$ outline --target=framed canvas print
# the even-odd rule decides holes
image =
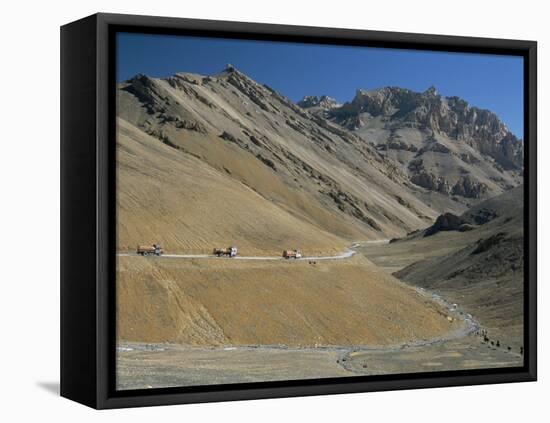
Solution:
[[[93,407],[104,408],[526,381],[536,380],[536,42],[120,15],[98,14],[61,27],[62,166],[61,378],[62,395]]]

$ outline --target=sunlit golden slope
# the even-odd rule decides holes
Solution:
[[[345,241],[302,219],[295,217],[249,188],[191,156],[166,145],[131,126],[126,121],[118,120],[117,168],[117,247],[119,251],[133,250],[137,244],[159,242],[168,253],[208,253],[216,246],[237,245],[242,254],[279,254],[283,248],[301,248],[309,254],[323,253],[328,254],[342,251],[346,245]],[[315,210],[310,207],[321,219],[330,220],[331,216],[321,209]],[[333,218],[335,227],[339,223]]]
[[[439,306],[373,265],[362,257],[357,256],[351,259],[319,261],[314,266],[307,262],[253,261],[222,259],[185,260],[161,258],[119,257],[117,298],[118,336],[119,341],[158,342],[173,342],[192,345],[271,345],[279,344],[292,346],[339,345],[381,345],[396,344],[441,336],[462,325],[459,321],[449,322],[444,311]]]
[[[427,226],[440,213],[418,198],[418,191],[423,189],[411,183],[392,161],[388,161],[367,142],[327,121],[306,112],[284,97],[233,69],[229,69],[217,75],[209,77],[187,74],[177,74],[164,80],[140,75],[118,86],[118,116],[142,131],[196,157],[206,164],[226,174],[228,179],[227,184],[238,182],[246,185],[263,197],[302,221],[306,221],[347,240],[384,238],[403,235],[411,230]]]

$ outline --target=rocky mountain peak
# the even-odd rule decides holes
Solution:
[[[233,65],[229,63],[228,63],[222,71],[214,76],[217,77],[230,77],[230,76],[247,78],[248,80],[248,77],[240,71]]]
[[[233,79],[246,81],[249,82],[253,82],[254,84],[258,84],[254,80],[239,70],[233,65],[229,62],[220,73],[214,75],[215,78],[221,78],[225,80]]]
[[[304,96],[302,100],[300,100],[297,104],[301,107],[306,109],[311,108],[320,108],[325,110],[329,110],[333,108],[342,106],[335,99],[326,95],[319,96]]]
[[[438,92],[435,86],[431,85],[428,89],[423,92],[424,96],[429,97],[434,97],[438,96]]]
[[[490,156],[506,169],[521,168],[523,161],[523,143],[509,131],[505,124],[491,111],[471,106],[464,100],[458,97],[443,97],[433,86],[421,93],[397,87],[384,87],[368,91],[359,89],[352,101],[330,110],[326,117],[346,128],[354,131],[358,130],[370,120],[361,117],[368,116],[372,118],[381,117],[389,125],[395,127],[404,126],[416,128],[427,133],[438,134],[459,141],[464,141],[482,153]]]

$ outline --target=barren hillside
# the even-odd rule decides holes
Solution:
[[[152,342],[174,342],[192,345],[275,345],[302,346],[329,345],[388,345],[442,336],[462,325],[459,321],[449,322],[446,310],[381,270],[361,257],[345,260],[318,261],[314,266],[306,261],[288,263],[262,261],[149,259],[137,257],[119,257],[117,302],[118,336],[120,340]]]
[[[231,179],[227,174],[211,167],[193,156],[179,151],[142,132],[125,121],[119,120],[118,127],[117,159],[118,163],[117,181],[120,188],[117,192],[117,251],[133,251],[138,243],[159,242],[167,252],[210,253],[213,247],[236,244],[243,255],[264,254],[279,254],[283,248],[301,248],[309,254],[331,254],[345,250],[346,242],[309,221],[299,218],[260,195],[252,189]],[[299,199],[308,209],[310,214],[332,226],[334,232],[338,232],[339,222],[321,208],[316,209],[308,204],[307,197]]]
[[[161,80],[140,75],[118,86],[118,116],[142,132],[186,155],[193,156],[209,166],[225,174],[225,185],[245,185],[262,197],[301,221],[305,221],[346,240],[381,238],[402,235],[414,229],[427,226],[442,210],[428,205],[419,199],[425,190],[411,183],[394,162],[385,158],[370,144],[346,130],[302,109],[278,93],[252,80],[232,67],[215,76],[202,76],[190,74],[178,74]],[[458,212],[464,207],[457,203]]]
[[[382,267],[387,263],[400,264],[401,269],[394,273],[396,277],[410,283],[439,293],[473,315],[489,332],[491,338],[516,347],[523,345],[523,294],[524,272],[523,199],[523,185],[498,196],[482,202],[455,218],[438,219],[432,227],[380,248],[376,252],[366,251],[366,255]]]

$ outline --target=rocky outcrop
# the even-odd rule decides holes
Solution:
[[[192,120],[188,120],[170,116],[165,121],[173,121],[176,128],[199,132],[200,133],[205,134],[208,132],[205,126],[199,122]]]
[[[468,198],[481,198],[483,194],[487,191],[487,186],[484,184],[473,180],[470,176],[466,175],[461,177],[456,183],[453,187],[451,193],[454,195],[459,195]]]
[[[470,153],[461,153],[460,156],[461,160],[468,164],[477,164],[481,161],[478,159]]]
[[[432,173],[424,171],[419,172],[421,173],[414,174],[410,177],[411,182],[426,189],[446,194],[450,194],[450,190],[449,183],[443,177],[437,176]]]
[[[425,237],[433,235],[441,231],[454,231],[461,230],[462,226],[467,223],[464,219],[451,213],[446,213],[439,216],[433,225],[425,230],[424,235]]]
[[[230,133],[226,131],[223,131],[219,138],[221,138],[227,141],[234,142],[232,143],[240,144],[241,142],[235,136]]]
[[[328,110],[342,106],[333,98],[325,95],[319,96],[321,97],[315,96],[306,96],[296,104],[301,107],[305,109],[314,108],[319,108],[324,110]]]
[[[400,135],[396,134],[396,131],[391,131],[390,135],[387,140],[386,144],[379,144],[379,148],[379,149],[390,150],[402,150],[406,151],[417,152],[418,148],[412,144],[405,142]],[[382,146],[385,148],[380,148]]]
[[[400,139],[391,139],[393,140],[388,140],[386,144],[382,144],[380,145],[385,147],[385,149],[397,150],[402,150],[406,151],[417,152],[418,148],[415,146],[411,144],[409,144]]]
[[[436,141],[433,141],[428,143],[425,147],[421,148],[418,152],[419,155],[429,151],[439,153],[448,154],[451,152],[449,148],[442,144]]]
[[[234,68],[232,65],[228,64],[225,70],[226,77],[226,81],[236,89],[243,95],[257,105],[261,109],[266,112],[270,112],[274,111],[267,102],[264,90],[268,92],[270,91],[268,89],[258,84]]]
[[[377,222],[373,219],[369,217],[361,210],[360,201],[354,196],[339,189],[332,189],[325,193],[338,207],[342,211],[353,216],[358,219],[362,221],[372,228],[379,231],[381,229]]]

